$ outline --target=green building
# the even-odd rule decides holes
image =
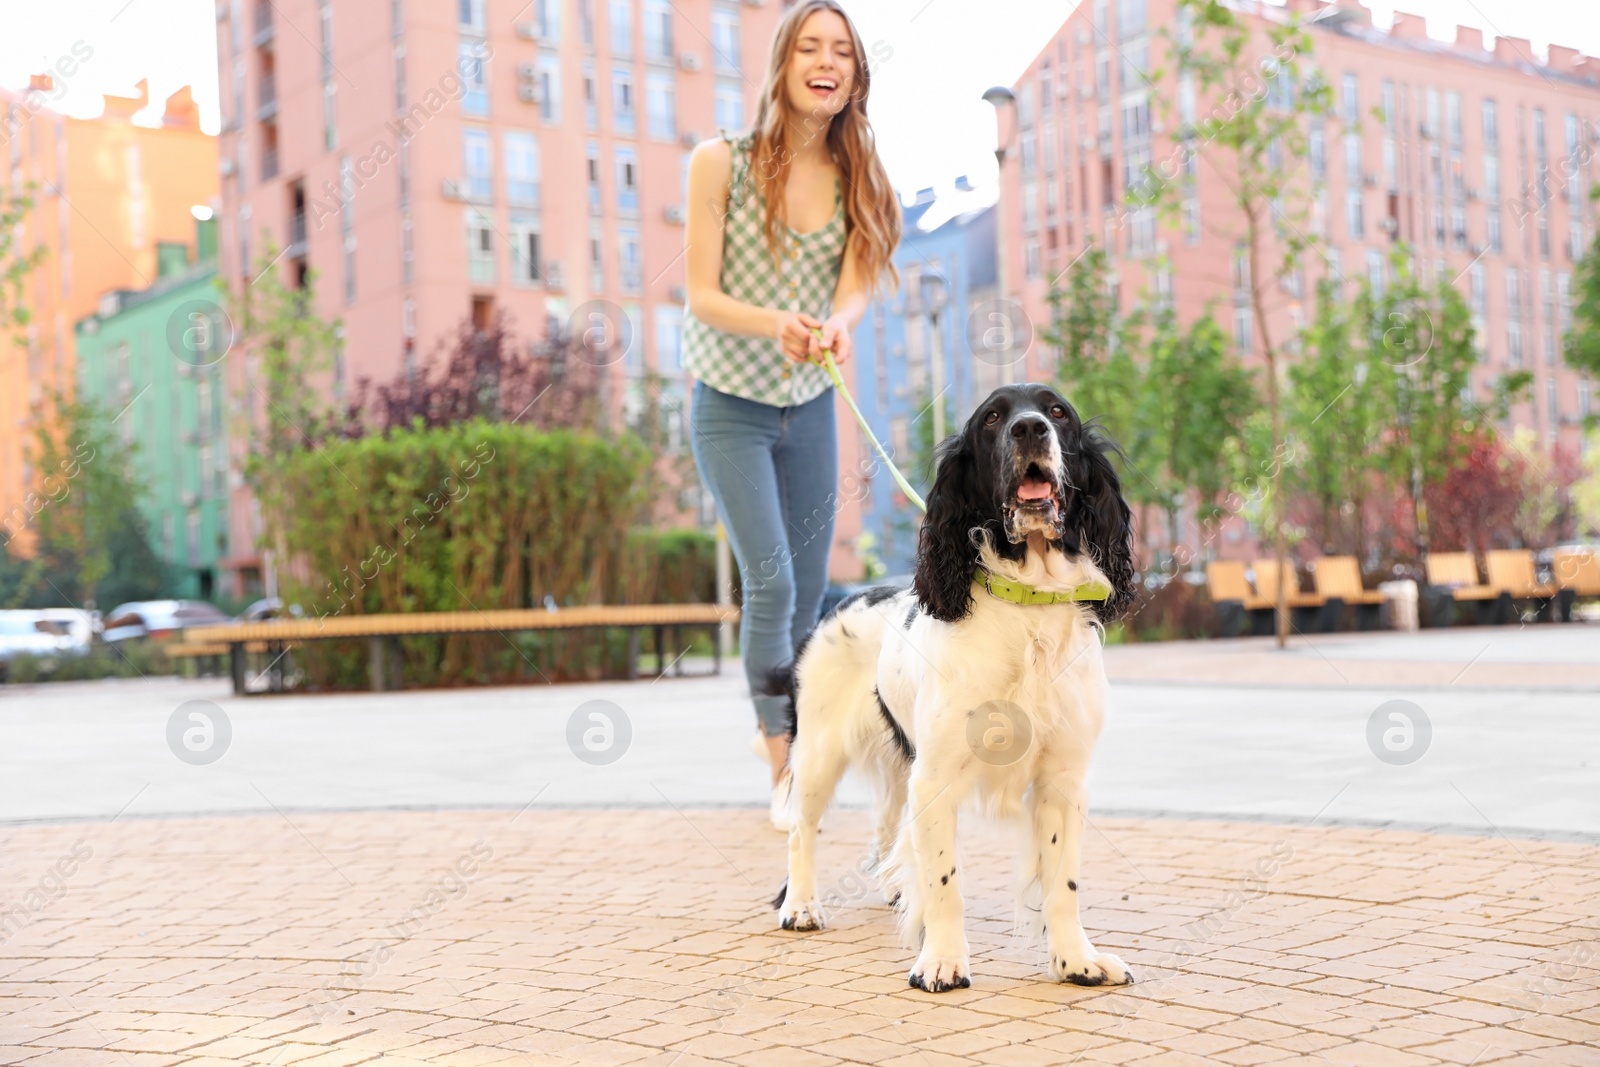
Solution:
[[[210,599],[221,590],[219,562],[228,556],[229,465],[224,428],[224,358],[232,340],[217,281],[215,221],[198,221],[195,246],[163,242],[158,248],[159,278],[148,289],[105,293],[97,313],[76,324],[78,393],[106,410],[120,439],[137,447],[135,469],[148,491],[141,505],[155,552],[170,565],[171,596]]]

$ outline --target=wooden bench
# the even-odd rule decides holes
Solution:
[[[1248,622],[1251,634],[1262,635],[1273,633],[1273,617],[1276,607],[1277,579],[1276,560],[1254,560],[1255,586],[1251,586],[1243,563],[1239,561],[1210,561],[1206,567],[1208,592],[1217,610],[1220,636],[1239,636]],[[1323,616],[1326,600],[1321,595],[1302,593],[1298,586],[1298,577],[1290,566],[1289,606],[1295,626],[1302,631],[1323,629],[1326,621]]]
[[[709,629],[713,635],[713,673],[720,673],[720,643],[714,639],[721,624],[739,619],[739,609],[711,604],[667,604],[659,605],[595,605],[554,609],[515,609],[355,615],[297,619],[287,618],[193,628],[185,632],[185,644],[192,647],[226,646],[235,695],[247,693],[246,653],[257,649],[271,658],[265,671],[270,692],[284,691],[283,654],[293,645],[317,640],[364,639],[368,642],[369,678],[373,692],[401,688],[399,637],[583,629],[626,629],[628,633],[628,679],[638,678],[639,630],[649,629],[654,631],[658,678],[666,672],[665,639],[669,630],[676,646],[681,629]],[[682,675],[682,668],[674,661],[675,674]]]
[[[1336,629],[1338,616],[1342,614],[1342,606],[1335,606],[1335,610],[1330,614],[1328,598],[1320,593],[1308,593],[1301,590],[1297,570],[1290,559],[1283,580],[1287,587],[1287,601],[1294,627],[1301,632],[1322,632]],[[1275,607],[1279,590],[1279,575],[1276,558],[1256,559],[1253,563],[1256,590]]]
[[[1427,553],[1424,560],[1427,585],[1423,591],[1422,600],[1428,625],[1453,625],[1456,605],[1472,605],[1474,621],[1483,624],[1509,622],[1510,604],[1501,602],[1502,591],[1491,585],[1480,583],[1475,559],[1471,552]]]
[[[1591,549],[1556,550],[1552,559],[1552,573],[1558,588],[1557,596],[1558,612],[1562,621],[1571,621],[1572,608],[1576,601],[1600,599],[1600,555]]]
[[[1220,560],[1207,562],[1206,569],[1208,594],[1216,609],[1220,637],[1239,637],[1248,619],[1254,631],[1257,620],[1256,613],[1272,609],[1273,603],[1265,598],[1258,596],[1249,584],[1244,564],[1239,561]]]
[[[1327,598],[1329,611],[1335,625],[1342,623],[1345,612],[1339,609],[1338,603],[1353,608],[1357,628],[1364,630],[1377,629],[1379,624],[1379,609],[1385,598],[1380,592],[1365,590],[1358,562],[1354,556],[1332,556],[1315,559],[1311,565],[1316,592]]]

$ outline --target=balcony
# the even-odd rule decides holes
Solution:
[[[261,75],[258,86],[258,107],[257,116],[259,121],[267,121],[276,116],[278,108],[276,95],[275,74],[270,70]]]
[[[255,5],[254,16],[254,28],[253,43],[258,48],[269,48],[275,34],[275,28],[273,22],[273,9],[270,2],[259,2]]]

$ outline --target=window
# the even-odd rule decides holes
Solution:
[[[404,112],[406,105],[405,51],[403,46],[396,46],[393,55],[395,98],[395,108],[397,112]]]
[[[414,249],[413,226],[410,215],[402,216],[401,226],[402,274],[403,284],[410,285],[414,280]]]
[[[467,199],[485,203],[493,197],[494,156],[490,146],[490,133],[486,130],[461,130],[461,143],[464,150],[464,169],[462,173],[461,192]]]
[[[597,292],[604,290],[604,254],[603,233],[600,222],[591,222],[590,235],[590,252],[591,288]]]
[[[741,62],[739,42],[739,18],[737,9],[718,7],[713,8],[711,42],[715,68],[718,72],[738,73],[741,69]]]
[[[475,116],[486,116],[489,111],[489,100],[487,88],[486,54],[487,50],[484,40],[464,40],[458,43],[458,69],[464,88],[461,104],[463,114]]]
[[[586,161],[588,197],[591,214],[598,215],[601,211],[600,159],[598,146],[592,143],[587,146],[587,157]]]
[[[586,63],[582,74],[584,99],[586,128],[590,131],[594,131],[598,125],[598,113],[596,79],[594,68]]]
[[[514,285],[525,286],[539,283],[542,279],[542,260],[540,242],[540,227],[534,219],[514,215],[511,220],[510,231],[512,281]]]
[[[352,160],[346,155],[340,162],[340,226],[343,250],[344,282],[344,299],[346,304],[354,303],[356,295],[354,212],[353,206],[356,190],[355,177]]]
[[[538,144],[534,134],[512,132],[505,135],[504,144],[504,163],[506,175],[506,192],[508,204],[536,207],[539,202],[540,182]]]
[[[554,124],[560,122],[560,62],[558,56],[541,56],[538,61],[540,108],[542,121]]]
[[[672,141],[676,139],[675,94],[674,78],[671,74],[652,73],[647,76],[647,118],[650,136],[656,140]]]
[[[635,134],[635,124],[634,84],[632,72],[626,68],[618,67],[613,70],[613,122],[616,132],[627,135]]]
[[[1033,173],[1036,163],[1036,145],[1034,133],[1030,130],[1019,134],[1019,162],[1020,172],[1025,178]]]
[[[1374,297],[1381,300],[1384,294],[1385,282],[1384,265],[1382,253],[1375,249],[1368,249],[1367,254],[1367,266],[1368,282]]]
[[[336,149],[338,144],[336,124],[336,87],[334,82],[328,80],[323,87],[324,149],[331,152]]]
[[[1351,186],[1359,186],[1362,181],[1361,144],[1360,135],[1356,133],[1347,133],[1344,137],[1343,141],[1346,182]]]
[[[1341,115],[1343,122],[1347,125],[1356,125],[1359,121],[1358,80],[1355,73],[1345,73],[1342,77],[1341,106]]]
[[[1381,86],[1381,106],[1384,128],[1391,133],[1395,132],[1397,125],[1397,118],[1395,110],[1395,94],[1393,82],[1389,80],[1384,80]]]
[[[628,58],[632,56],[633,25],[632,20],[633,0],[610,0],[608,7],[610,30],[610,50],[614,58]]]
[[[1460,93],[1450,92],[1445,97],[1446,127],[1451,147],[1457,149],[1462,147],[1463,136]]]
[[[1486,200],[1492,205],[1498,205],[1500,201],[1500,176],[1497,156],[1486,155],[1483,161],[1484,171],[1485,193]]]
[[[682,308],[674,305],[661,305],[656,308],[654,313],[657,372],[671,377],[682,373],[681,352]]]
[[[742,91],[738,83],[724,82],[718,84],[715,93],[715,122],[719,130],[738,131],[744,128]]]
[[[1146,0],[1118,0],[1118,27],[1119,37],[1124,39],[1144,33],[1146,28]]]
[[[469,278],[473,283],[487,285],[495,283],[495,270],[493,236],[493,228],[490,219],[475,209],[468,209],[466,219],[468,251]]]
[[[492,152],[489,133],[482,129],[468,128],[463,131],[464,159],[464,178],[462,190],[464,196],[471,201],[487,202],[492,199]]]
[[[1363,214],[1362,195],[1360,189],[1349,189],[1346,194],[1346,221],[1348,233],[1352,238],[1361,238],[1363,229]]]
[[[639,230],[633,226],[620,226],[617,230],[621,287],[624,292],[637,293],[642,289],[642,263]]]
[[[633,148],[617,147],[615,155],[617,182],[618,210],[623,214],[636,216],[639,210],[638,191],[638,171],[637,156]]]
[[[1312,125],[1308,135],[1308,153],[1310,164],[1314,178],[1319,181],[1326,178],[1326,163],[1325,136],[1322,125]]]
[[[534,32],[538,39],[547,44],[557,44],[560,38],[560,16],[561,0],[533,0],[533,24]]]
[[[484,11],[484,0],[457,0],[458,6],[458,20],[461,28],[481,31],[485,28]]]
[[[644,16],[645,57],[650,60],[671,63],[675,60],[672,26],[672,9],[669,0],[646,0]]]
[[[1497,106],[1495,101],[1491,99],[1485,99],[1482,103],[1482,119],[1484,140],[1486,148],[1491,151],[1498,151],[1498,135]]]
[[[1251,312],[1248,305],[1236,305],[1233,310],[1234,341],[1237,349],[1242,353],[1249,353],[1251,346]]]

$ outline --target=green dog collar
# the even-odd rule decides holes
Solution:
[[[1012,581],[980,567],[974,577],[974,583],[996,598],[1022,605],[1036,605],[1107,600],[1112,592],[1106,585],[1096,582],[1086,582],[1067,592],[1042,591],[1020,582]]]

